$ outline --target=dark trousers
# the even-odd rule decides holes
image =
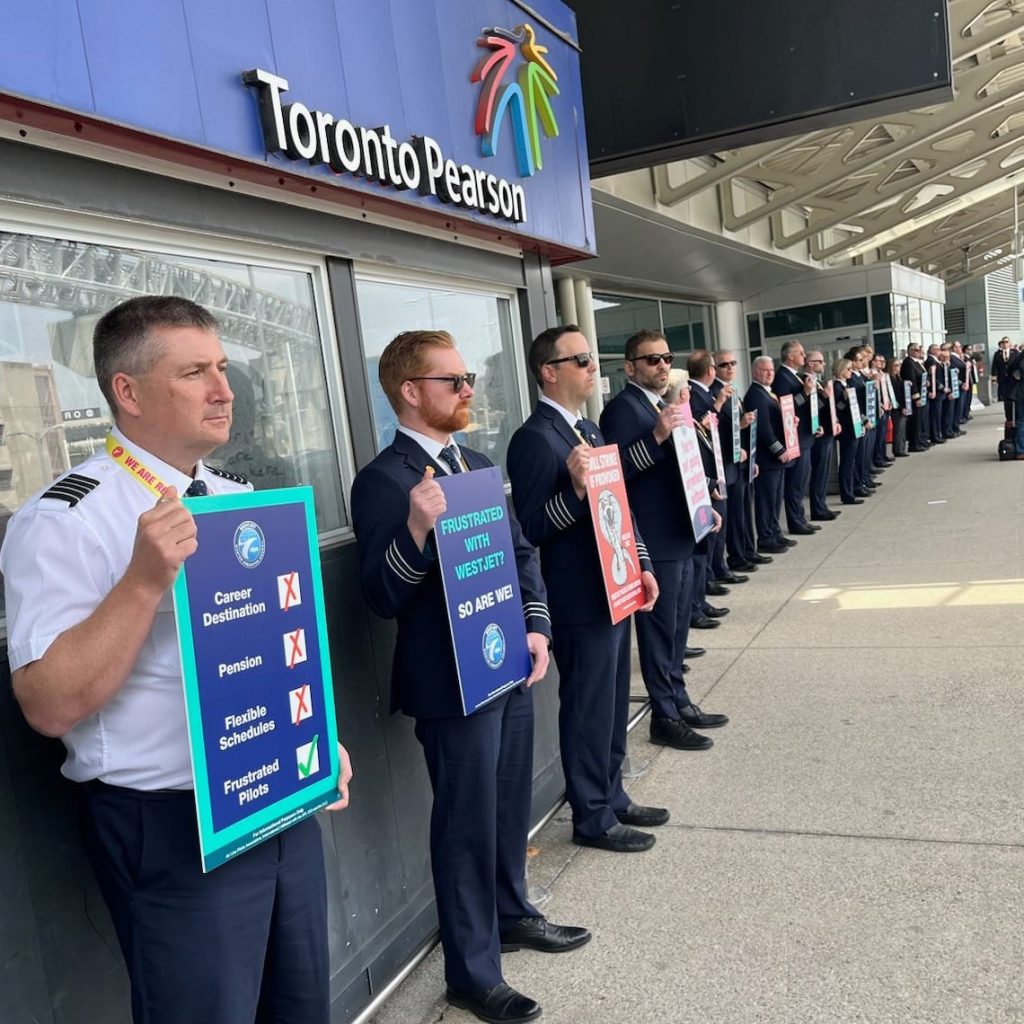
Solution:
[[[839,484],[842,501],[850,502],[855,496],[856,484],[856,465],[858,446],[858,440],[853,436],[852,430],[844,430],[839,437]]]
[[[872,456],[873,465],[880,466],[883,464],[886,457],[886,438],[889,420],[892,413],[883,411],[875,428],[872,433],[874,445]]]
[[[526,896],[524,875],[531,802],[533,744],[533,694],[520,687],[467,717],[416,720],[415,733],[423,748],[434,795],[430,826],[430,851],[446,979],[452,987],[474,991],[486,990],[502,982],[499,929],[525,916],[538,916]]]
[[[131,982],[132,1017],[137,1024],[327,1024],[330,1018],[326,891],[321,833],[317,821],[311,817],[207,873],[202,872],[192,791],[142,792],[96,783],[86,783],[83,822],[85,846],[113,920]]]
[[[905,414],[894,410],[892,414],[893,430],[893,454],[900,453],[906,454],[907,449],[907,436],[908,418]]]
[[[806,515],[804,507],[804,499],[807,492],[811,474],[811,447],[802,448],[799,458],[790,463],[785,471],[784,494],[784,502],[788,529],[792,531],[798,526],[806,525]]]
[[[1011,399],[1003,399],[1005,422],[1010,423],[1016,423],[1015,406],[1015,402]]]
[[[704,616],[707,605],[706,593],[709,569],[709,557],[707,551],[707,542],[698,545],[692,557],[693,571],[693,581],[691,587],[690,618],[691,623]]]
[[[835,439],[832,435],[826,434],[819,438],[816,438],[810,452],[811,473],[809,491],[811,514],[816,517],[821,517],[829,511],[826,503]]]
[[[920,407],[914,402],[913,410],[909,425],[909,440],[911,447],[920,448],[927,439],[928,431],[928,406]]]
[[[761,466],[761,471],[755,482],[755,518],[758,544],[777,544],[782,542],[782,534],[779,522],[779,512],[782,504],[784,491],[784,470],[780,468],[768,470]]]
[[[727,551],[728,566],[732,568],[746,563],[755,552],[751,522],[751,505],[750,488],[747,475],[749,471],[746,462],[739,466],[739,476],[735,484],[729,485],[727,493],[727,512],[724,532]]]
[[[959,423],[964,423],[968,419],[970,412],[970,408],[973,396],[970,389],[961,394],[959,405],[959,415],[958,419]]]
[[[653,717],[679,719],[679,709],[691,703],[683,681],[682,666],[688,638],[693,580],[693,564],[690,556],[682,559],[654,562],[654,572],[659,584],[659,596],[652,612],[634,616],[642,678],[651,701]]]
[[[940,440],[944,437],[942,424],[944,396],[940,392],[934,400],[929,399],[928,412],[929,435],[932,441]]]
[[[865,429],[864,435],[856,441],[857,445],[854,476],[856,488],[865,488],[871,481],[870,467],[871,463],[870,454],[870,445],[873,439],[872,433]]]
[[[720,501],[713,501],[713,506],[719,513],[723,521],[722,528],[708,539],[709,547],[709,579],[717,580],[729,574],[725,555],[729,513],[729,505],[728,501],[729,491],[736,488],[738,484],[734,482],[727,485],[726,492],[726,500]]]
[[[553,652],[560,679],[559,729],[562,765],[575,833],[591,837],[601,834],[618,823],[615,811],[624,811],[630,802],[622,787],[621,768],[625,754],[630,692],[630,629],[628,618],[614,626],[607,623],[576,625],[555,623],[553,630]]]
[[[941,422],[942,437],[949,438],[955,436],[955,432],[958,428],[956,412],[958,400],[947,395],[942,399]]]

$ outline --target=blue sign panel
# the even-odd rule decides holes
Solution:
[[[447,500],[447,510],[435,523],[434,536],[445,594],[464,713],[468,715],[524,681],[533,669],[528,649],[516,560],[508,520],[507,504],[499,469],[493,467],[437,478]]]
[[[185,499],[196,521],[201,554],[186,560],[174,586],[174,598],[181,653],[203,866],[207,871],[308,816],[337,798],[337,737],[319,558],[310,487]]]
[[[208,152],[223,172],[226,156],[309,179],[316,186],[381,197],[450,217],[467,218],[513,239],[524,236],[582,253],[595,252],[575,15],[556,0],[544,0],[535,16],[511,0],[397,0],[385,5],[345,0],[299,0],[259,4],[259,17],[241,0],[183,0],[178,4],[141,4],[118,0],[95,5],[56,0],[48,5],[9,5],[0,39],[0,91],[152,135],[149,154],[176,160],[172,140]]]

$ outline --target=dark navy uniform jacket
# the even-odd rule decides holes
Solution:
[[[802,451],[808,450],[813,445],[814,437],[811,427],[811,411],[809,397],[803,392],[804,380],[797,373],[782,365],[774,377],[773,391],[778,396],[792,395],[797,419],[799,443]]]
[[[674,444],[671,437],[659,445],[652,434],[659,413],[643,391],[633,383],[628,385],[608,402],[601,415],[600,427],[607,441],[619,445],[631,507],[653,562],[690,558],[694,549],[694,536],[685,500]]]
[[[431,537],[421,553],[407,528],[410,490],[422,480],[426,467],[432,465],[438,478],[446,473],[413,439],[398,431],[392,444],[356,475],[352,492],[353,521],[360,555],[363,593],[372,610],[385,619],[397,619],[398,631],[392,668],[391,708],[421,719],[463,716],[442,581]],[[509,509],[509,520],[517,565],[527,631],[551,637],[550,621],[537,553],[524,536],[516,518]],[[483,455],[460,445],[460,452],[471,470],[489,467],[493,464]]]
[[[508,451],[507,465],[516,512],[526,538],[539,549],[552,621],[572,625],[612,623],[588,501],[576,496],[566,461],[571,450],[582,442],[559,411],[542,402],[512,437]],[[647,550],[633,518],[633,530],[641,570],[654,571]],[[596,424],[583,419],[583,436],[595,448],[606,444]],[[627,507],[622,516],[631,515]]]
[[[744,401],[747,411],[753,411],[757,413],[756,452],[757,464],[761,472],[783,471],[787,465],[779,460],[785,451],[782,411],[775,394],[756,381],[748,389]]]

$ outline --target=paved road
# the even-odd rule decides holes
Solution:
[[[724,627],[697,635],[711,649],[688,676],[704,707],[733,717],[708,753],[677,752],[649,745],[645,721],[631,735],[634,800],[670,807],[672,819],[649,854],[617,855],[573,847],[565,812],[540,833],[531,879],[552,891],[545,910],[552,919],[591,926],[596,938],[584,950],[561,957],[519,952],[505,959],[506,980],[542,1003],[548,1024],[794,1024],[911,1024],[1004,1024],[1024,1020],[1024,564],[1020,533],[1024,464],[996,462],[1001,416],[978,412],[967,437],[896,463],[875,495],[733,590]],[[377,1024],[472,1021],[471,1015],[444,1005],[439,952],[435,950],[378,1015]]]

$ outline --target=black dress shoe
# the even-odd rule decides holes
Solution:
[[[622,824],[616,824],[605,832],[595,836],[585,836],[574,832],[572,839],[575,844],[582,846],[595,848],[611,852],[640,852],[650,849],[655,843],[655,837]]]
[[[909,452],[897,452],[893,455],[896,458],[908,457]],[[922,449],[910,449],[913,451],[917,451]]]
[[[773,559],[769,556],[762,553],[755,553],[750,556],[750,562],[756,565],[761,565],[773,563]],[[748,571],[746,568],[744,571]]]
[[[733,567],[733,573],[735,574],[756,572],[759,567],[757,563],[751,562],[739,563]]]
[[[689,658],[695,658],[700,657],[706,654],[706,649],[702,647],[690,647],[686,647],[684,657]]]
[[[523,918],[511,925],[500,930],[501,952],[513,952],[525,948],[548,953],[567,952],[578,948],[589,942],[592,938],[590,931],[582,927],[564,926],[551,923],[543,916]]]
[[[850,505],[859,505],[864,503],[863,498],[859,497],[854,497],[850,499],[845,498],[841,499],[843,504]]]
[[[684,663],[681,667],[681,671],[683,675],[688,674],[690,670],[690,666]]]
[[[710,629],[717,628],[720,624],[716,618],[705,616],[691,622],[691,628],[702,629]]]
[[[809,518],[813,521],[818,522],[831,521],[837,518],[837,513],[830,510],[828,513],[820,516],[813,515]]]
[[[704,713],[698,705],[691,704],[686,707],[680,709],[681,720],[693,729],[707,729],[721,727],[728,723],[728,715]]]
[[[718,607],[707,605],[704,610],[706,616],[714,619],[721,618],[729,614],[730,609],[725,607]]]
[[[769,542],[758,545],[759,558],[764,557],[763,553],[767,552],[773,554],[781,554],[788,551],[788,546],[783,543],[777,543]]]
[[[856,498],[864,499],[863,498],[871,497],[873,492],[866,489],[862,488],[858,489],[854,492]]]
[[[631,802],[624,811],[615,813],[619,823],[623,825],[641,827],[654,827],[666,824],[670,817],[669,811],[664,808],[652,807],[637,805]]]
[[[719,581],[712,581],[706,584],[705,593],[708,596],[725,596],[731,591]]]
[[[717,582],[732,585],[738,585],[747,582],[749,578],[748,576],[737,574],[731,571],[729,574],[720,578]]]
[[[652,743],[668,746],[682,750],[704,750],[713,746],[713,742],[710,738],[695,732],[683,721],[664,718],[652,718],[650,725],[650,739]]]
[[[542,1009],[538,1003],[502,982],[493,988],[482,992],[473,992],[460,990],[449,987],[445,996],[450,1004],[467,1010],[489,1024],[523,1024],[536,1019],[541,1015]]]
[[[781,543],[787,548],[791,548],[797,546],[797,541],[791,538],[787,537],[783,537]]]

